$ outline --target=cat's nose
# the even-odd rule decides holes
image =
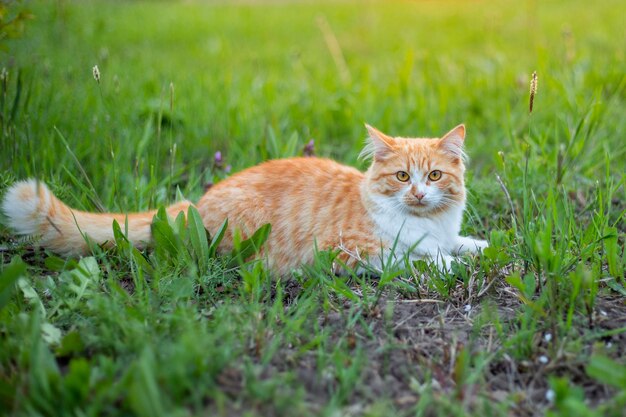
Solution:
[[[418,193],[414,193],[414,196],[420,201],[424,198],[425,194],[426,193],[420,192],[416,192]]]

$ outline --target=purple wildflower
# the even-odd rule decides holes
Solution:
[[[223,158],[221,152],[222,151],[217,151],[214,155],[214,163],[217,168],[221,168],[223,163]]]
[[[311,139],[305,146],[303,152],[304,156],[309,157],[315,156],[314,139]]]

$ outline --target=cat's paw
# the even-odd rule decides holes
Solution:
[[[454,253],[458,255],[466,253],[477,253],[490,246],[486,240],[474,239],[469,237],[465,237],[459,236],[456,241],[456,244],[454,249]]]
[[[482,250],[488,247],[489,247],[489,243],[486,240],[474,239],[473,242],[478,252],[482,252]]]
[[[438,255],[435,260],[435,264],[438,270],[442,273],[448,273],[446,274],[452,273],[452,263],[458,261],[454,256],[448,255]]]

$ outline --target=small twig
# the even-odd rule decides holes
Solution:
[[[487,285],[482,288],[479,292],[476,297],[476,299],[480,299],[493,285],[496,281],[496,278],[492,278]]]
[[[466,317],[466,312],[462,311],[457,307],[452,305],[450,305],[450,308],[455,309],[453,310],[460,314],[461,318],[468,324],[473,326],[474,322],[470,317],[469,319],[469,313]]]
[[[467,285],[467,294],[468,292],[467,300],[467,304],[471,304],[472,299],[473,295],[473,290],[476,280],[476,278],[477,274],[473,273],[472,274]]]
[[[395,302],[402,303],[407,303],[405,304],[413,303],[417,304],[424,303],[439,303],[443,304],[445,302],[441,300],[431,299],[416,299],[412,300],[399,300]]]
[[[398,329],[399,327],[403,325],[408,321],[414,317],[418,314],[422,312],[418,310],[419,311],[416,311],[412,314],[402,320],[395,325],[392,330],[394,331]]]

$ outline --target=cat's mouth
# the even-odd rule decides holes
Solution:
[[[409,207],[418,209],[422,210],[430,208],[431,206],[430,202],[421,200],[422,201],[414,199],[416,200],[411,200],[406,202],[406,203]]]
[[[421,216],[439,212],[446,209],[446,205],[441,205],[434,201],[426,201],[422,200],[412,199],[405,202],[406,207],[407,205],[408,210],[416,214]]]

